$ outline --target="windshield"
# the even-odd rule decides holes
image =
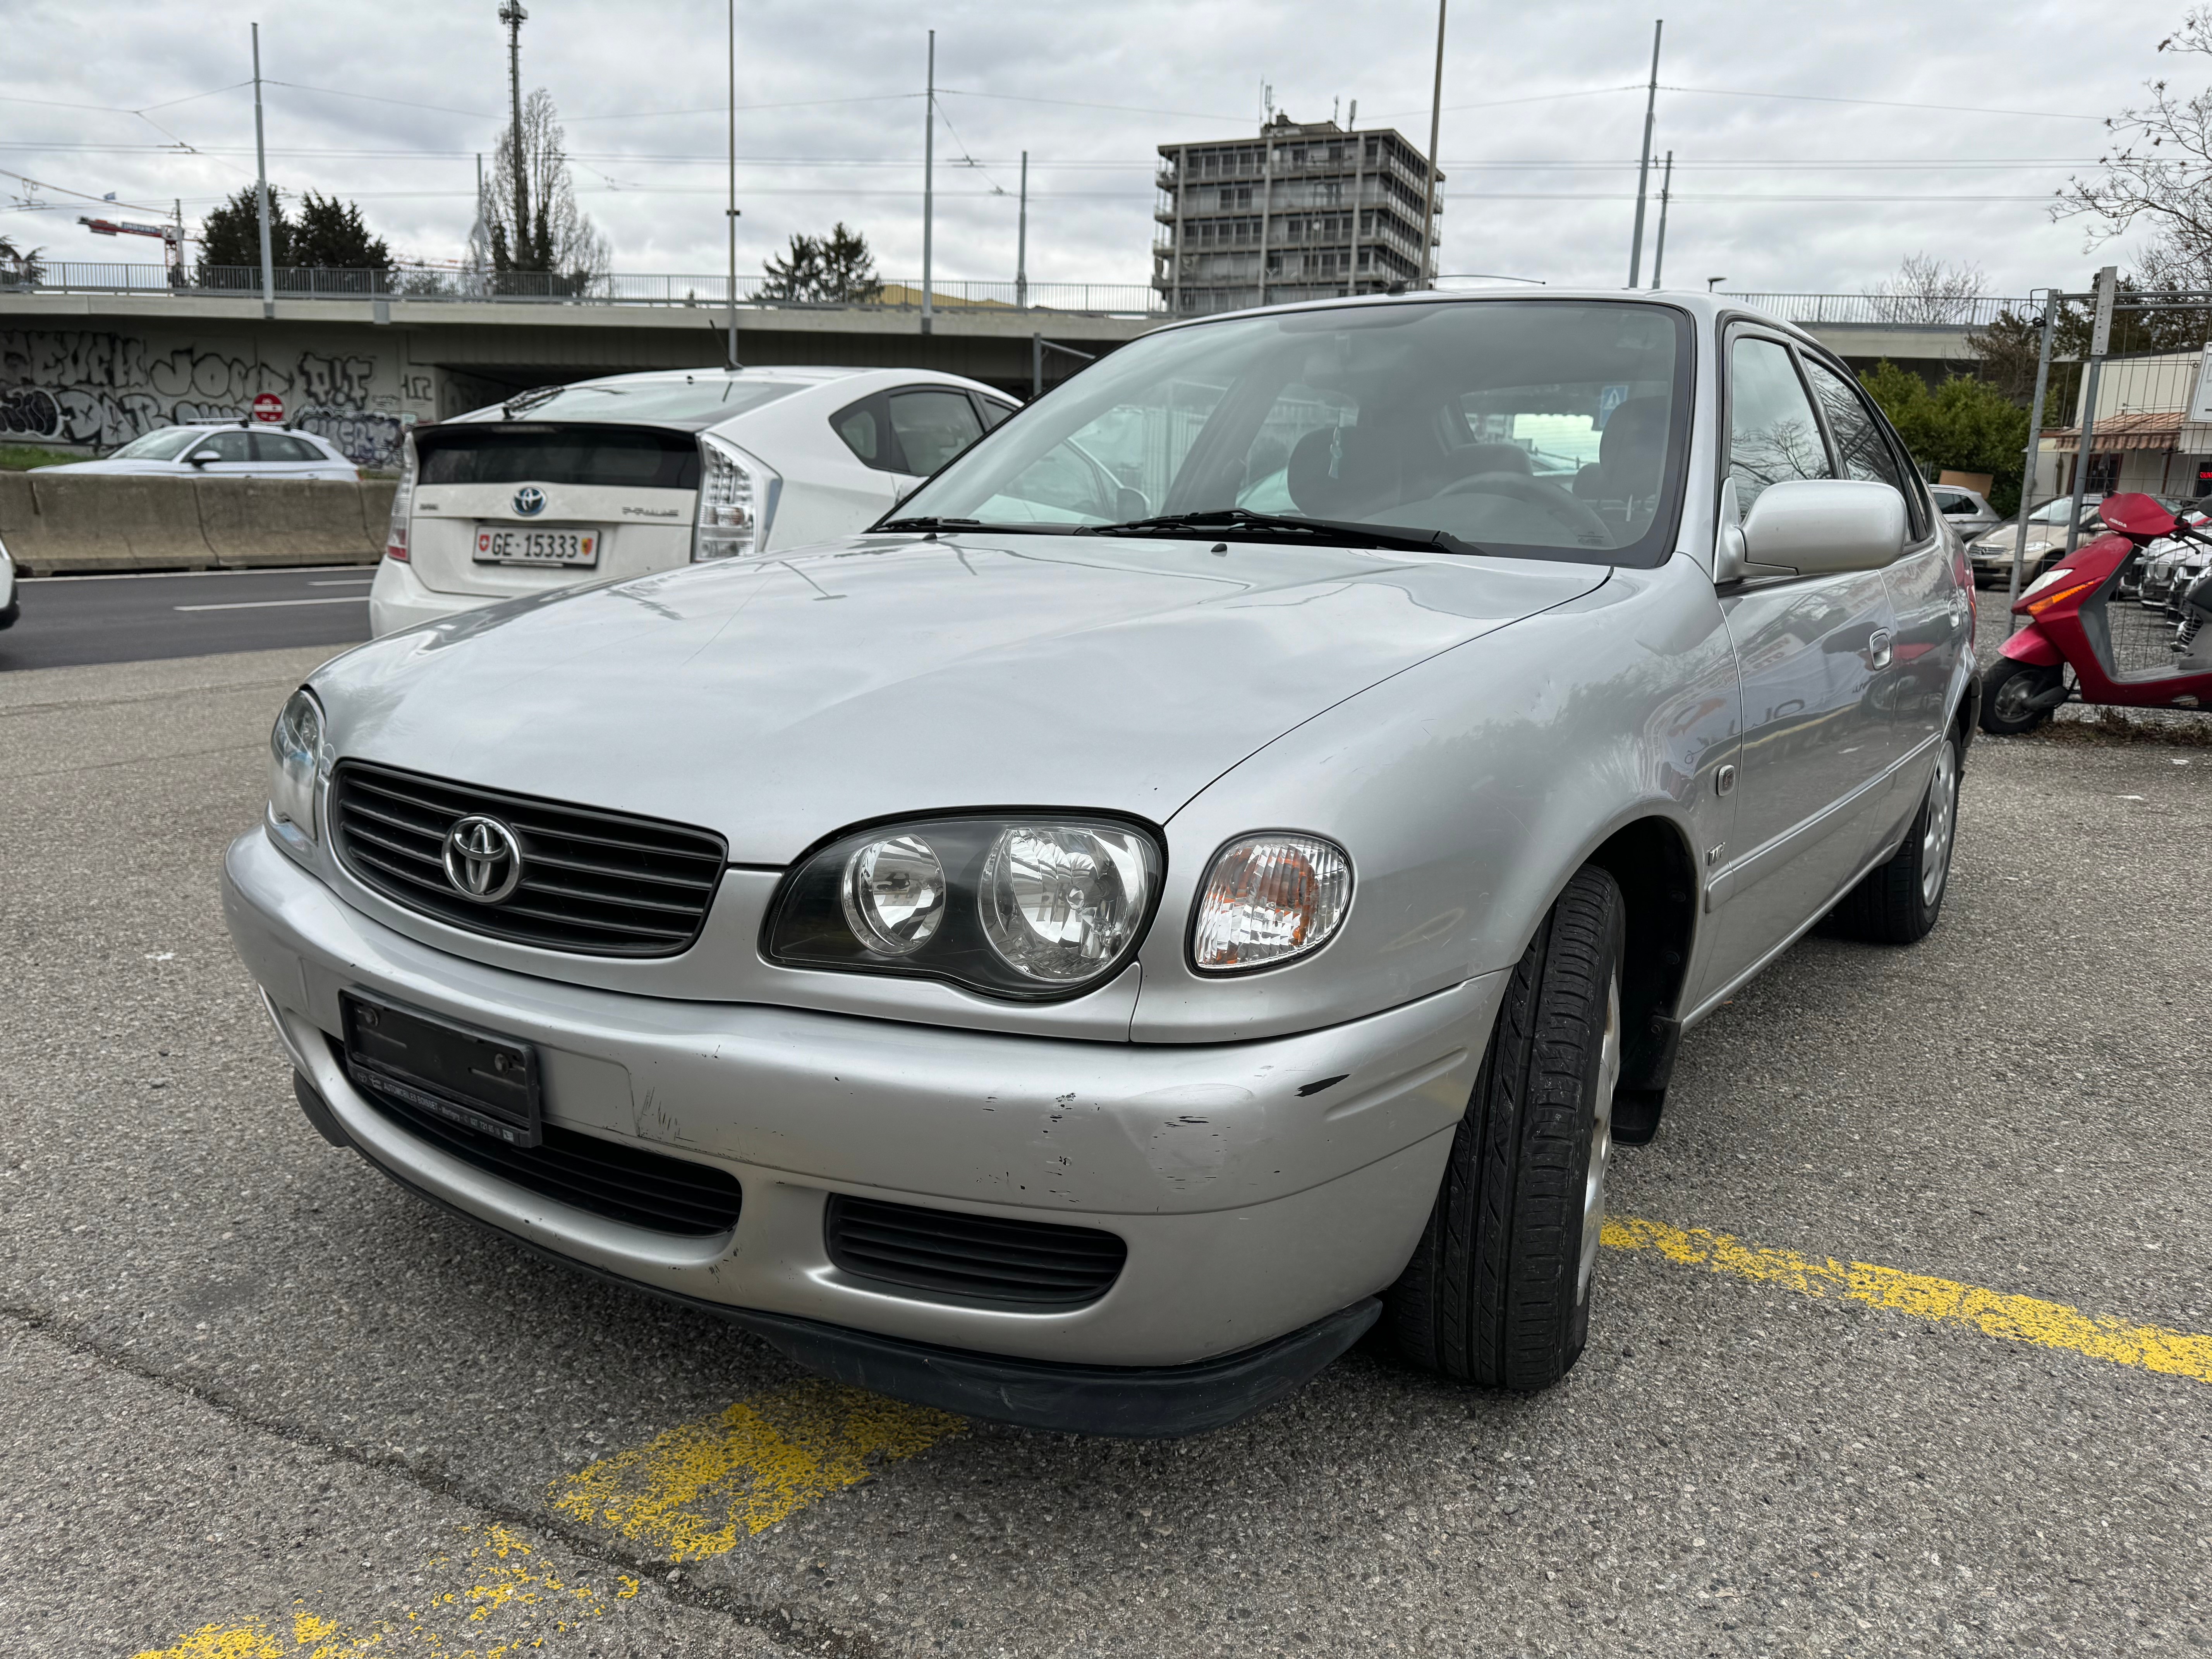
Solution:
[[[177,427],[154,431],[138,438],[114,451],[110,459],[139,459],[164,460],[173,459],[198,439],[208,434],[205,428]]]
[[[1073,527],[1234,508],[1283,517],[1358,522],[1419,537],[1439,532],[1485,552],[1656,565],[1668,556],[1686,449],[1691,331],[1683,313],[1659,305],[1615,301],[1481,301],[1331,307],[1236,319],[1164,331],[1126,346],[1004,425],[901,506],[898,516]]]
[[[706,371],[677,379],[644,379],[582,383],[527,392],[510,400],[506,408],[511,414],[534,421],[571,420],[660,422],[706,427],[803,390],[799,383],[744,377],[742,372]]]
[[[2029,522],[2038,524],[2063,524],[2068,521],[2072,514],[2073,500],[2069,495],[2052,499],[2031,513]],[[2084,501],[2084,514],[2093,514],[2098,507],[2098,499],[2092,495]]]

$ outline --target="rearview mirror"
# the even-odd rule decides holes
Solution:
[[[1905,501],[1896,489],[1884,483],[1844,479],[1790,480],[1768,486],[1756,499],[1741,529],[1745,563],[1776,572],[1806,575],[1880,569],[1896,561],[1903,548],[1907,529]]]
[[[199,451],[186,457],[188,464],[197,468],[206,466],[217,459],[212,451]]]

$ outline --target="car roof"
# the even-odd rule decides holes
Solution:
[[[1757,322],[1831,356],[1834,354],[1802,326],[1752,306],[1727,293],[1700,290],[1628,289],[1499,283],[1465,289],[1413,290],[1403,294],[1348,295],[1216,313],[1167,323],[1155,333],[1205,325],[1233,319],[1343,308],[1369,308],[1419,304],[1480,302],[1503,300],[1595,301],[1660,304],[1686,311],[1702,322],[1735,319]]]

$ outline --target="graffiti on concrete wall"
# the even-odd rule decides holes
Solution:
[[[241,418],[258,393],[271,391],[284,398],[292,423],[335,441],[357,465],[384,468],[398,465],[404,425],[371,389],[378,366],[374,357],[302,352],[290,363],[257,362],[221,350],[182,346],[165,352],[149,350],[143,338],[97,331],[0,330],[0,436],[113,447],[157,428],[191,422]]]

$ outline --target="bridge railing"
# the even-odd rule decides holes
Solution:
[[[2028,299],[1990,296],[1963,298],[1947,295],[1746,292],[1722,289],[1716,295],[1803,325],[1828,324],[1986,328],[2008,309],[2018,316],[2040,315]]]
[[[272,287],[282,298],[717,307],[730,302],[726,275],[622,272],[589,276],[559,273],[495,273],[428,265],[401,265],[382,270],[276,269]],[[263,289],[262,271],[251,266],[191,266],[175,270],[165,265],[42,260],[29,272],[0,266],[0,293],[168,294],[188,297],[256,298]],[[949,312],[975,308],[1045,310],[1097,314],[1146,314],[1160,308],[1160,297],[1144,283],[936,281],[929,284],[933,307]],[[739,277],[738,303],[747,307],[818,308],[848,307],[920,310],[924,288],[919,280],[883,279],[869,293],[846,297],[791,299],[770,292],[765,277]]]

